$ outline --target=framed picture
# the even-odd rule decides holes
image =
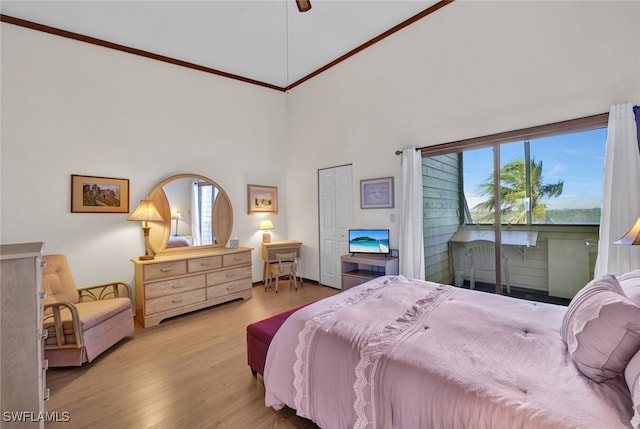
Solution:
[[[71,175],[71,213],[129,213],[129,179],[75,175]]]
[[[363,209],[386,208],[394,208],[394,177],[385,177],[387,178],[369,179],[360,181],[361,207]]]
[[[262,213],[277,214],[278,210],[277,187],[253,185],[249,184],[248,187],[248,214]]]

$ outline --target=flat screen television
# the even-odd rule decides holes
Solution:
[[[349,229],[349,253],[381,254],[386,255],[390,254],[389,235],[389,229]]]

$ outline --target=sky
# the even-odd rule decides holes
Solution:
[[[605,148],[607,131],[605,127],[600,129],[531,140],[531,158],[543,162],[542,175],[544,184],[554,184],[561,180],[565,183],[561,197],[543,200],[549,210],[571,208],[595,208],[601,206]],[[470,209],[488,197],[480,195],[481,184],[492,174],[493,165],[492,147],[464,152],[464,170],[465,192]],[[502,144],[500,154],[501,166],[517,158],[524,158],[524,146],[523,142],[508,144]]]

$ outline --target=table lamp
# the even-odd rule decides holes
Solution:
[[[614,242],[614,244],[631,245],[640,245],[640,216],[635,223],[628,232],[621,237],[621,238]]]
[[[260,222],[260,227],[259,229],[264,231],[263,234],[263,243],[270,243],[271,241],[271,236],[269,230],[274,229],[274,226],[271,220],[264,220]]]
[[[145,251],[145,255],[139,257],[140,260],[151,260],[155,258],[150,249],[149,240],[149,234],[150,228],[148,225],[148,221],[162,221],[164,220],[151,200],[147,197],[145,200],[141,200],[134,212],[129,216],[128,220],[133,221],[142,221],[142,226],[144,237]]]
[[[175,219],[176,225],[176,231],[174,235],[174,236],[178,236],[178,223],[182,218],[181,213],[178,211],[177,211],[170,217],[173,219]]]

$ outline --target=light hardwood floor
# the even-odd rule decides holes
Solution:
[[[47,384],[51,391],[51,397],[45,404],[47,412],[69,412],[70,422],[47,423],[45,428],[235,428],[314,428],[313,423],[296,416],[293,410],[285,409],[278,412],[264,406],[264,385],[261,377],[253,378],[247,365],[246,350],[246,325],[306,303],[339,293],[335,289],[307,282],[295,292],[285,281],[276,295],[271,287],[266,293],[261,283],[253,287],[253,298],[247,301],[235,301],[163,321],[159,326],[137,330],[133,336],[122,341],[89,364],[79,368],[53,368],[47,371]]]

